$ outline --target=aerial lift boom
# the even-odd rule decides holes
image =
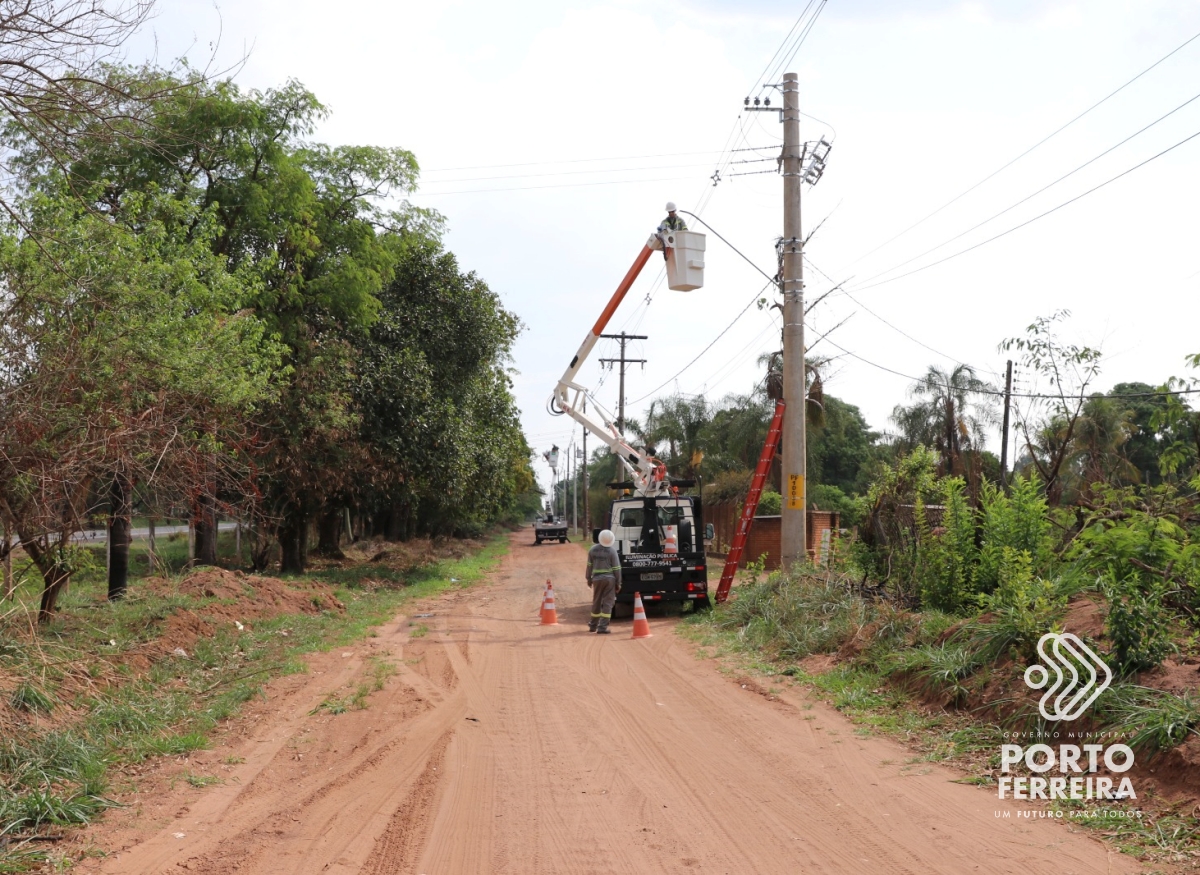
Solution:
[[[586,412],[584,402],[589,394],[588,389],[576,381],[578,373],[627,293],[656,249],[668,249],[668,259],[676,258],[676,262],[668,262],[669,279],[675,277],[670,287],[685,291],[700,287],[703,262],[690,256],[703,251],[703,234],[688,232],[661,232],[652,235],[640,252],[557,384],[552,403],[603,441],[620,460],[635,485],[635,494],[650,497],[669,494],[670,487],[665,464],[660,460],[633,447],[610,420],[598,421]],[[599,405],[594,403],[591,410],[600,410]],[[682,251],[674,252],[677,241]],[[680,276],[690,271],[691,277]]]

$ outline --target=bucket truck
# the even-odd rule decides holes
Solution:
[[[622,300],[654,252],[665,252],[669,289],[688,292],[703,286],[704,235],[696,232],[664,230],[651,235],[558,382],[550,402],[554,413],[565,413],[606,444],[618,458],[628,480],[608,484],[619,492],[610,507],[609,523],[621,561],[623,585],[617,599],[618,608],[631,612],[634,592],[640,592],[645,602],[690,602],[696,610],[710,607],[704,543],[712,538],[712,525],[705,525],[701,497],[681,492],[695,485],[693,481],[672,480],[663,461],[632,445],[607,416],[598,419],[588,411],[604,410],[594,399],[588,408],[589,389],[577,381],[578,374]]]

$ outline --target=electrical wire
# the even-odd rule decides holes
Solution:
[[[637,160],[656,158],[666,158],[687,157],[691,156],[721,154],[710,150],[676,153],[659,153],[642,155],[583,158],[567,159],[551,161],[541,161],[488,165],[482,165],[428,169],[422,169],[422,174],[479,170],[502,169],[507,168],[595,162]]]
[[[1200,394],[1200,387],[1195,388],[1172,390],[1163,390],[1148,392],[1115,394],[1089,393],[1085,399],[1120,399],[1145,398]],[[894,369],[870,360],[841,346],[834,341],[827,341],[846,355],[876,369],[916,382],[925,382],[925,377],[917,377]],[[1006,393],[1012,398],[1047,400],[1059,400],[1065,396],[1058,394],[1030,393]],[[1006,395],[1005,391],[993,389],[968,389],[965,394],[974,394],[1001,397]]]
[[[1200,135],[1199,130],[1184,139],[1101,183],[1062,203],[1009,229],[964,249],[938,260],[898,275],[869,284],[854,287],[854,291],[860,292],[913,275],[944,263],[1004,237],[1062,209],[1124,177],[1193,140]]]
[[[764,87],[759,89],[758,93],[762,93],[765,88],[767,73],[786,47],[789,41],[811,9],[816,0],[810,0],[804,8],[781,43],[751,87],[750,92],[760,85]]]
[[[687,211],[680,210],[680,212],[693,217],[716,236],[756,270],[765,277],[767,278],[770,283],[777,283],[777,277],[768,274],[753,261],[712,227],[712,226],[696,215]]]
[[[682,164],[672,163],[671,164],[639,167],[618,167],[584,170],[578,170],[511,174],[504,175],[430,180],[431,184],[452,184],[517,179],[532,179],[561,176],[573,176],[595,174],[655,171],[705,167],[711,166],[707,163]],[[773,160],[771,159],[756,159],[760,160]]]
[[[689,177],[676,177],[641,179],[609,180],[581,183],[567,183],[544,185],[522,186],[465,190],[435,191],[420,190],[419,193],[434,196],[517,191],[528,190],[539,190],[587,187],[604,185],[642,184],[684,180],[693,178]]]
[[[927,215],[869,251],[858,257],[846,267],[850,267],[910,232],[992,179],[1089,114],[1200,37],[1198,32],[1112,92],[1055,130],[987,176]]]
[[[1034,192],[1007,207],[999,212],[935,246],[888,269],[862,280],[863,284],[905,266],[961,238],[1000,217],[1044,192],[1099,160],[1200,98],[1200,92],[1152,122],[1080,165]]]
[[[773,279],[756,292],[747,304],[721,332],[702,350],[689,362],[675,374],[657,387],[644,395],[627,403],[636,404],[651,396],[683,374],[716,344],[741,318],[759,299],[768,286],[774,283]]]
[[[805,27],[797,39],[795,45],[787,59],[781,59],[774,69],[769,78],[776,79],[792,62],[810,33],[825,6],[826,0],[820,0],[820,4],[813,13]]]

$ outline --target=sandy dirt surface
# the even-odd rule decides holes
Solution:
[[[217,747],[186,760],[168,759],[129,776],[137,785],[121,798],[126,804],[76,839],[98,853],[78,870],[126,875],[192,872],[297,875],[304,873],[447,873],[555,873],[989,873],[1093,873],[1142,871],[1135,862],[1061,823],[1019,817],[1019,805],[998,803],[991,791],[954,782],[961,775],[940,766],[911,762],[911,752],[889,740],[859,736],[839,713],[794,691],[774,695],[750,680],[723,675],[671,629],[678,620],[650,617],[654,638],[631,641],[629,621],[619,622],[607,638],[586,633],[588,606],[580,544],[531,546],[529,532],[514,533],[511,552],[488,583],[425,601],[360,644],[311,658],[309,674],[282,678],[221,735]],[[399,667],[363,709],[334,714],[318,708],[328,695],[345,696],[371,678],[381,658]],[[561,626],[536,625],[545,580],[555,582]]]

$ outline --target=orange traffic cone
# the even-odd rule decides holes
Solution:
[[[637,639],[651,637],[651,633],[640,594],[640,592],[635,592],[633,618],[633,629],[632,638]]]
[[[548,579],[543,601],[540,617],[540,625],[558,625],[552,585]]]
[[[665,526],[665,540],[663,550],[665,554],[675,554],[679,553],[678,544],[677,530],[675,526]]]

